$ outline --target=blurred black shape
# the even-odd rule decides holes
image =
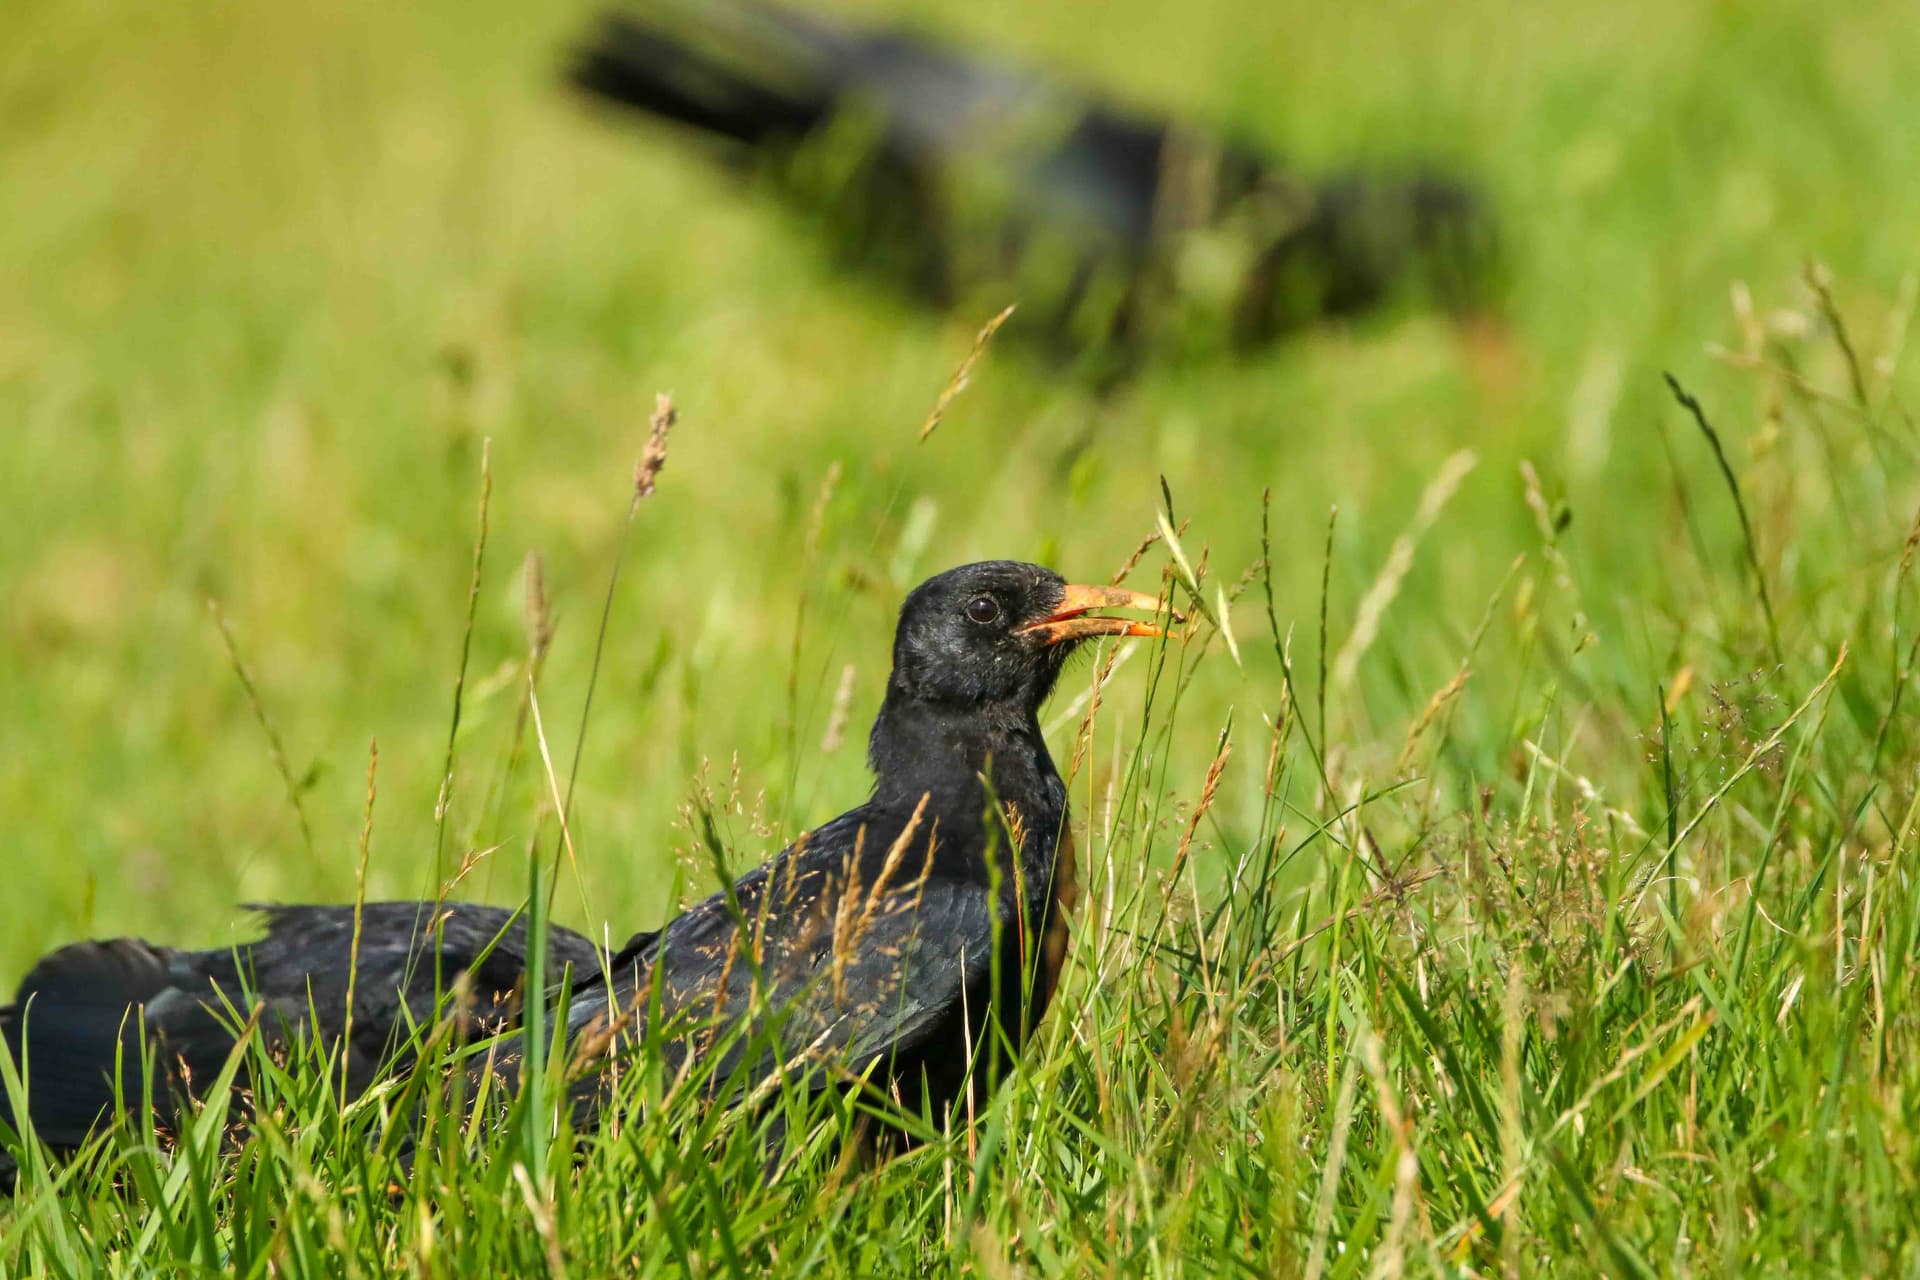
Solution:
[[[1109,376],[1144,355],[1255,347],[1321,317],[1349,315],[1405,294],[1464,312],[1491,297],[1495,241],[1491,213],[1470,186],[1426,169],[1344,172],[1313,182],[1241,141],[1114,106],[1026,68],[954,50],[902,31],[863,29],[748,0],[696,5],[657,0],[643,13],[608,13],[574,52],[569,78],[589,96],[685,125],[717,141],[732,162],[769,178],[793,203],[818,215],[844,261],[884,273],[932,303],[982,317],[1017,301],[1020,332],[1043,336],[1056,353]]]

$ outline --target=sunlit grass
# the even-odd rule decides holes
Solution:
[[[1920,185],[1910,162],[1920,39],[1900,8],[1571,6],[1528,15],[1395,4],[1346,17],[1285,6],[944,7],[963,29],[1253,132],[1314,161],[1436,147],[1485,174],[1516,237],[1515,297],[1505,333],[1468,335],[1415,316],[1317,335],[1256,362],[1154,370],[1102,400],[1020,353],[1017,311],[924,444],[918,432],[987,315],[934,319],[834,273],[799,227],[665,138],[605,127],[551,91],[568,12],[209,9],[189,16],[27,3],[0,44],[0,259],[23,266],[0,295],[0,467],[12,482],[0,561],[0,809],[10,821],[0,981],[63,940],[128,932],[196,946],[245,935],[242,900],[354,898],[372,737],[380,743],[368,894],[429,896],[459,866],[458,894],[513,903],[557,848],[552,789],[526,713],[529,668],[563,788],[612,564],[626,543],[554,905],[563,922],[620,938],[712,886],[699,812],[710,810],[736,873],[866,794],[861,736],[882,692],[893,611],[920,576],[990,554],[1043,558],[1079,580],[1109,575],[1166,515],[1209,610],[1230,618],[1238,664],[1215,628],[1115,659],[1088,742],[1076,706],[1107,660],[1076,666],[1047,714],[1056,759],[1071,764],[1086,902],[1067,994],[994,1104],[947,1139],[881,1165],[840,1158],[834,1114],[770,1176],[749,1116],[711,1113],[638,1072],[618,1137],[580,1138],[523,1105],[481,1125],[436,1112],[437,1141],[401,1160],[401,1085],[341,1110],[324,1063],[252,1064],[261,1121],[237,1150],[212,1125],[176,1151],[123,1131],[78,1165],[31,1169],[0,1221],[0,1273],[879,1274],[1884,1271],[1911,1268],[1917,1047],[1911,1010],[1916,742],[1911,683],[1916,434],[1903,353]],[[632,468],[660,389],[681,406],[671,465],[626,534]],[[455,677],[470,640],[442,860],[434,852]],[[488,548],[467,633],[483,441],[491,440]],[[551,650],[531,653],[522,562],[537,552]],[[1701,403],[1728,466],[1665,386],[1666,369]],[[207,600],[218,601],[258,697],[239,681]],[[1156,544],[1135,581],[1172,564]]]

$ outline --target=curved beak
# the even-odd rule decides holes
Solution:
[[[1069,585],[1052,613],[1017,627],[1016,634],[1035,636],[1048,645],[1098,636],[1128,636],[1159,637],[1168,634],[1163,627],[1129,619],[1091,615],[1094,609],[1129,609],[1169,614],[1174,622],[1184,621],[1182,615],[1155,596],[1116,587]]]

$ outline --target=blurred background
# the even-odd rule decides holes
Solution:
[[[1078,580],[1105,580],[1153,528],[1163,479],[1215,579],[1230,587],[1261,554],[1262,491],[1271,490],[1277,621],[1305,641],[1317,631],[1328,510],[1336,505],[1327,618],[1335,650],[1436,475],[1454,479],[1358,667],[1328,689],[1329,736],[1391,765],[1409,722],[1447,680],[1516,556],[1552,542],[1585,586],[1566,634],[1489,633],[1496,671],[1463,702],[1446,784],[1458,794],[1503,772],[1505,733],[1542,681],[1647,706],[1655,674],[1697,660],[1699,601],[1741,589],[1737,524],[1692,525],[1677,494],[1718,484],[1711,460],[1659,380],[1669,367],[1718,409],[1741,468],[1768,466],[1762,386],[1708,351],[1800,336],[1821,323],[1804,268],[1824,264],[1866,359],[1894,352],[1920,215],[1920,27],[1902,3],[1318,4],[1300,0],[831,6],[1006,55],[1128,104],[1234,132],[1314,173],[1425,157],[1474,182],[1500,218],[1505,279],[1497,320],[1469,324],[1409,303],[1318,328],[1243,357],[1165,359],[1108,386],[1069,377],[1008,325],[926,443],[919,427],[994,307],[942,312],[838,267],[806,220],[675,133],[613,121],[564,88],[566,53],[597,14],[591,6],[344,2],[308,10],[213,1],[185,9],[13,0],[0,21],[0,812],[8,826],[0,981],[54,942],[96,933],[215,943],[249,927],[236,902],[352,897],[370,738],[380,743],[369,887],[373,897],[432,893],[436,801],[467,611],[484,440],[492,440],[488,527],[447,835],[454,851],[489,850],[459,892],[510,902],[524,891],[526,842],[547,829],[536,750],[515,744],[527,668],[523,562],[537,553],[555,630],[540,706],[558,768],[571,758],[601,609],[655,392],[671,390],[683,416],[658,491],[636,515],[611,620],[572,820],[587,898],[563,886],[560,916],[623,936],[666,912],[693,839],[676,813],[703,786],[732,811],[726,834],[741,867],[864,795],[863,731],[881,696],[898,599],[924,575],[977,557],[1039,558]],[[1170,769],[1192,792],[1230,706],[1246,725],[1278,708],[1279,669],[1256,588],[1233,613],[1245,667],[1214,654],[1195,678]],[[299,788],[313,854],[207,604],[224,612]],[[1647,726],[1600,715],[1579,731],[1629,741]],[[1536,553],[1520,589],[1562,581]],[[1806,374],[1845,386],[1823,344]],[[1589,629],[1609,659],[1574,665]],[[1264,752],[1245,750],[1231,768],[1256,779]],[[848,728],[828,750],[841,687]]]

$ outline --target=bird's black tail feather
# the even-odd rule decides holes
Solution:
[[[825,120],[834,108],[845,37],[835,29],[799,15],[737,3],[685,6],[666,0],[648,18],[610,13],[573,53],[568,76],[575,87],[587,95],[750,145],[803,134]]]
[[[26,1083],[28,1110],[39,1138],[54,1148],[78,1146],[85,1141],[100,1116],[113,1108],[115,1096],[114,1067],[119,1061],[121,1094],[130,1106],[142,1097],[142,1057],[139,1007],[169,988],[171,952],[133,938],[72,944],[43,957],[21,982],[15,1003],[0,1008],[0,1035]],[[11,1099],[0,1088],[0,1119],[18,1131]]]

